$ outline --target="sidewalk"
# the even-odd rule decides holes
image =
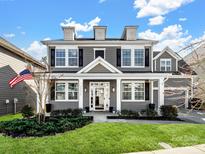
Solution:
[[[145,152],[140,152],[128,153],[131,154],[205,154],[205,144],[200,144],[202,145],[198,145],[186,147],[181,147],[169,149],[158,150]]]

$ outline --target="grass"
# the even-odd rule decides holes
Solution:
[[[99,153],[97,154],[117,153],[121,153],[139,151],[144,151],[160,149],[158,142],[165,142],[169,144],[174,147],[192,145],[205,143],[205,125],[195,124],[141,124],[119,123],[94,123],[79,129],[54,136],[51,136],[39,138],[15,138],[0,136],[0,153],[10,154],[11,153],[41,153],[47,154],[54,153],[91,154]]]
[[[22,115],[20,114],[14,114],[16,115],[12,114],[10,114],[8,115],[0,116],[0,121],[9,121],[10,120],[22,118]]]

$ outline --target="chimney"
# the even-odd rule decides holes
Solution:
[[[105,40],[106,38],[106,33],[107,27],[105,26],[95,26],[93,27],[94,31],[94,39],[97,40]]]
[[[64,40],[70,40],[68,41],[73,40],[75,39],[75,27],[67,26],[66,27],[62,27],[64,35]]]
[[[136,40],[137,38],[137,30],[138,26],[125,26],[122,36],[123,39],[126,40]]]

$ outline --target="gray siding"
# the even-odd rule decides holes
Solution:
[[[54,101],[49,102],[52,104],[52,110],[58,110],[71,109],[69,108],[73,109],[80,108],[78,106],[78,102],[68,102],[64,101],[66,102],[62,101],[64,102]]]
[[[191,85],[191,79],[189,78],[172,78],[168,79],[165,83],[165,87],[183,87],[181,88],[186,87],[190,87]]]
[[[155,63],[153,63],[154,67],[154,70],[157,72],[161,71],[160,70],[160,59],[166,58],[170,58],[171,60],[172,66],[171,70],[172,69],[171,71],[175,71],[173,72],[177,71],[176,68],[176,61],[177,63],[176,59],[167,52],[164,52],[160,57],[156,59],[156,71],[155,68]]]
[[[109,70],[100,64],[97,65],[88,72],[89,73],[111,73]]]
[[[112,65],[116,67],[123,72],[131,72],[129,73],[141,71],[146,72],[147,70],[147,72],[151,71],[151,66],[142,68],[125,68],[117,67],[117,61],[116,52],[117,48],[121,48],[119,47],[94,47],[96,46],[91,47],[87,47],[79,46],[79,48],[83,49],[83,67],[84,67],[90,63],[94,60],[94,48],[105,48],[105,60],[109,62]],[[52,70],[55,71],[57,71],[76,72],[83,68],[82,67],[74,68],[54,68],[53,66]],[[151,65],[151,50],[150,52],[150,58],[149,60]]]
[[[0,78],[1,76],[0,85],[0,115],[9,114],[14,113],[14,98],[16,98],[18,99],[17,108],[17,112],[20,112],[23,106],[27,104],[31,106],[35,109],[36,107],[36,95],[34,91],[25,83],[27,82],[21,82],[11,89],[8,84],[8,80],[9,80],[17,75],[15,71],[9,66],[5,66],[1,68],[0,69]],[[10,101],[9,104],[5,104],[7,98]]]
[[[150,105],[150,101],[144,101],[140,102],[121,102],[121,110],[127,109],[126,110],[140,111],[147,108],[148,106],[149,103]]]

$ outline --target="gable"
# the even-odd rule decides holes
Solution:
[[[88,73],[113,73],[111,71],[106,68],[102,65],[101,64],[97,64],[96,66],[87,72]]]
[[[97,58],[86,66],[76,73],[79,73],[77,74],[84,73],[89,73],[87,72],[92,73],[123,73],[115,67],[109,63],[104,59],[101,57],[99,57]]]
[[[153,58],[155,60],[162,56],[164,53],[168,55],[170,56],[168,57],[162,57],[165,58],[173,58],[177,60],[180,60],[181,58],[178,54],[174,52],[171,48],[167,47],[165,48],[158,54]]]
[[[176,59],[168,52],[166,51],[162,53],[159,57],[159,59],[162,58],[172,58]]]

